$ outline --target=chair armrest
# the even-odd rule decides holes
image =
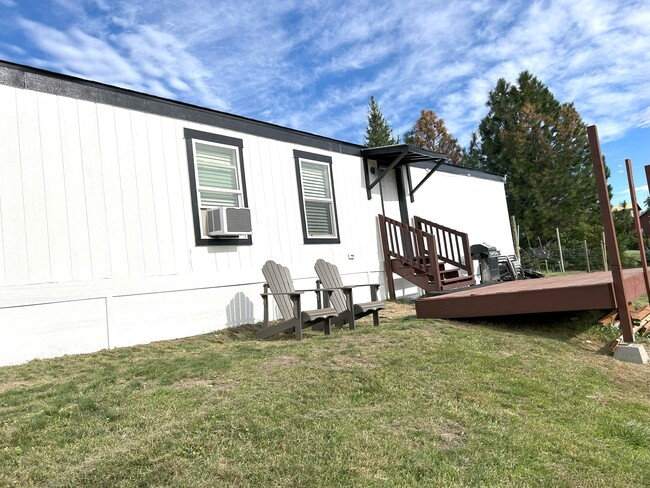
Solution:
[[[304,289],[296,290],[297,293],[310,292],[320,292],[326,290],[325,288],[317,288],[313,289]]]
[[[349,285],[349,287],[355,287],[372,286],[382,286],[378,283],[369,283],[367,284]],[[348,286],[347,284],[346,286]]]
[[[280,296],[284,295],[293,296],[297,296],[303,294],[303,291],[295,291],[293,292],[286,292],[266,293],[262,293],[261,295],[262,297],[271,296]]]

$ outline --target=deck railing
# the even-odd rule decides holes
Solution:
[[[415,227],[424,232],[435,235],[437,242],[438,261],[444,262],[456,267],[465,270],[470,277],[473,273],[473,267],[469,244],[468,234],[440,225],[417,216],[414,216]]]
[[[440,271],[435,257],[437,254],[435,237],[431,234],[422,230],[384,216],[380,214],[379,219],[386,273],[389,280],[389,288],[392,283],[392,269],[391,258],[395,259],[400,263],[422,273],[428,273],[436,284],[440,284]]]

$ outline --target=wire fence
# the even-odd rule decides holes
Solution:
[[[562,245],[560,253],[557,243],[550,243],[542,247],[530,248],[520,250],[522,266],[526,269],[532,269],[542,273],[557,272],[562,271],[562,262],[566,271],[586,271],[590,272],[608,270],[609,265],[606,261],[606,249],[602,243],[595,245],[576,244]],[[640,251],[623,251],[621,255],[622,267],[627,268],[640,266]]]

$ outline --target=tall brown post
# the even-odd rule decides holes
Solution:
[[[623,277],[620,258],[610,202],[602,156],[596,126],[589,126],[587,129],[591,156],[599,199],[601,218],[604,229],[608,258],[612,275],[614,293],[618,310],[619,319],[624,341],[628,343],[634,343],[632,320],[627,301],[623,281]]]
[[[641,262],[644,273],[644,277],[646,289],[646,294],[650,300],[650,278],[648,275],[648,269],[645,251],[644,241],[640,222],[633,176],[632,165],[630,158],[625,160],[632,205],[633,209],[634,221],[640,253]]]

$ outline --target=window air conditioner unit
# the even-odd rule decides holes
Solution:
[[[207,234],[211,237],[248,235],[252,234],[250,209],[242,207],[215,207],[207,210]]]

